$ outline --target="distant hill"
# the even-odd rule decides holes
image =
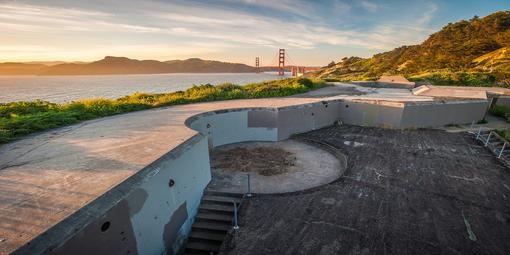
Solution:
[[[342,59],[339,63],[333,63],[316,72],[315,76],[332,79],[343,80],[371,80],[376,79],[382,75],[403,75],[411,79],[426,79],[430,77],[442,78],[436,81],[448,83],[463,82],[470,82],[464,78],[482,79],[488,82],[506,82],[510,77],[510,62],[508,49],[510,49],[510,11],[500,11],[482,18],[475,17],[470,20],[464,20],[446,25],[440,31],[433,34],[420,45],[403,46],[387,52],[377,54],[370,58],[351,57]]]
[[[88,75],[111,74],[148,74],[171,73],[216,73],[220,72],[231,73],[239,73],[256,72],[256,68],[243,64],[235,63],[231,63],[193,58],[185,60],[173,60],[164,62],[153,60],[138,60],[121,57],[116,57],[108,56],[101,60],[89,63],[65,63],[53,65],[26,63],[0,63],[0,75]]]

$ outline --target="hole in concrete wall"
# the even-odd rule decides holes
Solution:
[[[172,179],[170,179],[168,185],[170,186],[168,187],[173,187],[175,185],[175,181]]]
[[[101,232],[104,232],[108,230],[111,224],[109,221],[104,222],[101,226]]]
[[[328,104],[325,104],[325,108],[329,107],[328,106]]]
[[[350,105],[345,105],[345,108],[348,108],[349,106]]]
[[[212,125],[208,123],[206,126],[206,128],[210,128],[211,126]]]
[[[314,116],[314,113],[311,113],[312,116]]]

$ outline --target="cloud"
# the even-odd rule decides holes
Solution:
[[[379,9],[379,5],[376,4],[372,2],[366,1],[361,1],[361,6],[366,10],[370,12],[377,12]]]
[[[352,8],[350,5],[340,0],[335,0],[333,3],[333,10],[336,15],[340,14],[344,14],[350,12]]]
[[[50,6],[12,2],[8,4],[0,2],[0,28],[11,42],[3,44],[4,48],[0,47],[0,56],[13,59],[16,55],[26,58],[30,55],[34,57],[69,56],[90,59],[99,55],[154,56],[160,59],[164,57],[205,54],[223,51],[227,52],[231,49],[276,48],[282,47],[290,49],[316,49],[324,45],[356,47],[371,50],[386,50],[421,38],[438,6],[433,5],[418,19],[405,25],[380,22],[373,26],[354,27],[336,26],[327,15],[319,15],[317,9],[322,7],[322,12],[348,15],[352,10],[351,5],[341,0],[333,0],[326,6],[318,5],[311,2],[285,0],[281,1],[257,0],[246,0],[243,4],[260,8],[282,11],[282,15],[270,15],[266,12],[255,12],[250,8],[236,8],[214,4],[190,2],[144,1],[125,0],[125,5],[115,5],[116,10],[100,5],[81,5],[77,7]],[[360,3],[369,11],[376,11],[381,7],[370,2],[364,1]],[[16,50],[16,44],[23,45]]]
[[[268,8],[286,13],[289,13],[303,17],[309,17],[315,8],[315,6],[309,2],[304,1],[292,0],[277,0],[279,1],[271,0],[244,0],[243,2],[249,5],[263,7]]]
[[[428,23],[432,20],[433,16],[436,12],[438,10],[438,6],[436,4],[432,3],[428,3],[428,7],[426,11],[424,11],[422,16],[418,19],[417,23],[421,25],[424,25]]]

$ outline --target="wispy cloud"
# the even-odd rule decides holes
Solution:
[[[341,0],[332,0],[325,6],[306,1],[246,0],[242,3],[248,8],[231,8],[235,3],[230,0],[220,0],[227,5],[216,5],[205,2],[200,4],[189,1],[176,2],[154,1],[140,3],[135,0],[127,0],[125,5],[118,6],[119,10],[110,10],[99,5],[85,4],[71,8],[66,5],[45,5],[14,2],[0,3],[0,29],[11,39],[0,47],[0,55],[4,58],[52,56],[71,56],[89,59],[102,54],[108,55],[119,54],[142,56],[161,56],[164,51],[165,57],[211,53],[222,51],[226,52],[233,48],[270,48],[283,47],[291,49],[316,49],[322,45],[358,47],[373,50],[381,50],[390,49],[408,41],[416,41],[417,36],[427,29],[427,25],[437,10],[437,6],[432,4],[422,16],[414,21],[405,24],[380,22],[372,26],[355,27],[339,26],[331,22],[331,18],[321,12],[331,13],[336,18],[348,15],[354,3]],[[381,7],[373,2],[361,1],[361,6],[369,12],[377,12]],[[270,15],[264,11],[252,12],[250,6],[264,9],[281,11],[284,15]]]
[[[368,1],[364,0],[360,2],[362,7],[366,10],[370,12],[377,12],[379,9],[379,5],[375,3]]]

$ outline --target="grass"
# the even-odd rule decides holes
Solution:
[[[325,82],[304,78],[291,78],[250,84],[243,86],[227,83],[215,86],[209,84],[194,86],[184,91],[156,94],[136,93],[117,99],[110,99],[100,98],[79,100],[67,103],[59,104],[44,101],[22,102],[0,103],[0,143],[5,143],[25,135],[77,123],[83,121],[118,114],[165,106],[202,102],[224,100],[258,98],[279,97],[308,92],[325,86]]]
[[[496,133],[502,137],[507,141],[510,141],[510,130],[508,129],[499,129],[494,131],[496,132]]]
[[[504,118],[508,121],[510,121],[510,108],[509,106],[495,105],[488,111],[494,115]],[[499,129],[494,131],[498,134],[505,139],[505,140],[510,141],[510,130],[508,129]]]
[[[463,86],[492,86],[510,88],[510,84],[508,83],[507,74],[494,73],[474,72],[460,72],[440,71],[438,72],[433,72],[425,73],[417,75],[411,75],[407,77],[409,81],[420,82],[424,82],[436,85]]]
[[[504,118],[508,121],[510,121],[510,106],[496,105],[494,105],[494,106],[490,108],[489,112],[494,115],[497,116]]]

